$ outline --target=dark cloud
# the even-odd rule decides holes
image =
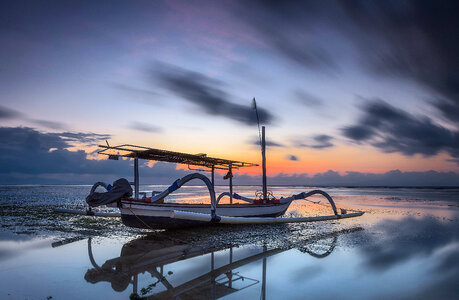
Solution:
[[[363,141],[368,139],[372,137],[374,133],[374,131],[370,128],[366,126],[352,125],[354,126],[348,126],[343,128],[342,131],[345,136],[356,141]]]
[[[337,66],[332,58],[332,55],[328,53],[326,49],[317,45],[313,46],[307,44],[307,36],[300,36],[294,35],[291,37],[282,32],[271,27],[269,29],[261,25],[259,28],[261,33],[266,36],[271,45],[286,57],[293,61],[295,63],[301,66],[307,67],[331,69],[336,69]]]
[[[102,140],[110,138],[110,135],[87,133],[74,133],[70,132],[52,133],[44,133],[28,127],[0,127],[0,147],[2,155],[0,159],[7,161],[11,158],[19,159],[23,154],[25,159],[29,158],[34,159],[35,154],[39,155],[41,153],[58,153],[57,150],[65,150],[73,146],[72,144],[75,143],[88,145],[93,144]],[[1,165],[5,168],[8,164],[14,167],[14,164],[6,163]],[[52,149],[58,149],[55,151],[49,152]],[[37,159],[37,163],[41,163],[39,159]],[[6,169],[2,167],[2,171],[6,171]]]
[[[459,9],[459,1],[401,1],[336,0],[332,1],[251,1],[248,10],[246,4],[242,5],[239,14],[244,21],[252,27],[267,44],[287,58],[308,70],[312,69],[324,71],[337,68],[340,62],[347,60],[349,54],[374,77],[402,78],[416,83],[438,95],[432,101],[434,105],[444,117],[457,125],[459,113],[459,77],[457,73],[459,62],[457,55],[459,51],[459,19],[456,14]],[[365,137],[367,132],[350,129],[349,135]]]
[[[206,113],[213,116],[219,116],[228,118],[237,121],[246,125],[253,125],[257,123],[255,112],[252,108],[248,100],[246,105],[237,104],[231,101],[231,96],[223,90],[224,84],[218,80],[212,79],[200,73],[179,68],[164,64],[159,64],[152,73],[162,87],[179,96],[183,99],[199,107]],[[270,124],[274,118],[272,114],[266,110],[258,106],[258,110],[261,123]]]
[[[111,135],[106,134],[86,133],[64,132],[60,132],[62,133],[48,133],[48,135],[54,135],[62,139],[63,141],[70,142],[80,143],[89,145],[93,145],[101,141],[103,141],[111,138]]]
[[[355,41],[367,64],[378,74],[385,76],[398,76],[415,81],[425,87],[432,90],[443,97],[433,101],[435,107],[448,119],[453,122],[459,122],[459,77],[457,73],[459,66],[457,55],[459,51],[459,18],[452,12],[459,10],[459,3],[455,1],[444,1],[440,3],[432,1],[425,1],[407,2],[402,5],[392,1],[372,2],[371,5],[362,1],[351,2],[343,1],[345,10],[357,27],[363,28],[366,33],[366,38]]]
[[[287,156],[286,159],[292,161],[299,161],[299,158],[297,156],[293,155],[291,155],[291,154]]]
[[[366,102],[361,108],[363,113],[356,125],[349,126],[342,129],[342,133],[347,137],[358,142],[370,144],[386,152],[398,152],[410,156],[416,154],[421,154],[425,156],[432,156],[438,154],[441,150],[449,153],[454,159],[459,158],[459,132],[445,128],[436,123],[428,117],[424,116],[415,116],[393,106],[379,99],[373,99]]]
[[[140,131],[147,132],[152,132],[150,133],[156,132],[160,132],[163,130],[159,127],[148,123],[136,121],[132,121],[128,126],[128,128]]]
[[[89,133],[73,133],[69,132],[57,133],[43,133],[32,128],[22,127],[0,127],[0,166],[0,183],[89,183],[100,180],[113,180],[120,177],[130,178],[132,174],[132,162],[128,160],[113,161],[88,159],[87,154],[82,150],[70,151],[71,144],[76,142],[80,143],[93,144],[109,137],[108,135]],[[140,172],[145,180],[152,179],[157,180],[162,183],[167,183],[174,179],[184,176],[187,172],[176,168],[175,164],[157,163],[151,168],[144,164],[140,165]]]
[[[323,15],[316,12],[324,8],[313,1],[292,2],[278,1],[252,1],[249,3],[244,3],[238,13],[243,19],[247,23],[257,32],[270,47],[293,63],[302,67],[326,70],[327,71],[336,70],[338,67],[332,54],[328,48],[318,42],[314,37],[320,35],[314,23]]]
[[[12,119],[17,118],[22,116],[22,114],[21,113],[17,111],[6,107],[0,106],[0,120],[3,119]]]
[[[132,162],[128,160],[113,161],[88,159],[87,154],[83,150],[75,151],[69,150],[73,143],[85,143],[94,144],[100,142],[109,136],[101,134],[61,132],[63,133],[44,133],[31,128],[23,127],[0,127],[0,150],[2,154],[0,158],[0,183],[89,183],[100,180],[115,180],[115,178],[132,176]],[[451,172],[438,172],[434,171],[422,172],[403,172],[396,170],[381,174],[352,172],[342,175],[333,171],[318,173],[312,176],[305,174],[281,174],[269,177],[269,184],[283,184],[349,186],[459,186],[459,174]],[[162,163],[158,162],[151,168],[144,164],[140,165],[140,172],[145,183],[157,183],[166,184],[177,178],[184,177],[188,172],[177,168],[175,164]],[[257,176],[237,175],[234,180],[238,184],[259,184],[261,179]],[[223,183],[222,179],[217,176],[217,182]]]
[[[0,151],[2,154],[0,160],[2,167],[0,173],[29,173],[33,174],[44,173],[82,173],[87,166],[86,154],[83,150],[77,151],[72,151],[66,150],[75,143],[79,144],[90,145],[109,137],[108,135],[101,135],[90,133],[73,133],[69,132],[55,133],[46,133],[40,132],[32,128],[22,127],[0,127]]]
[[[433,102],[433,104],[443,115],[445,117],[450,120],[454,122],[459,126],[459,105],[453,101],[447,100],[438,100],[437,102]]]
[[[315,107],[322,106],[324,101],[321,99],[309,93],[302,90],[295,90],[293,94],[297,102],[302,104],[308,107]]]
[[[377,73],[384,75],[395,75],[414,80],[446,97],[450,105],[459,106],[459,77],[457,73],[459,66],[457,55],[459,51],[459,19],[454,12],[459,9],[459,3],[455,1],[446,1],[438,2],[425,0],[413,2],[405,2],[401,4],[397,1],[387,1],[371,2],[363,1],[342,1],[344,10],[351,22],[363,33],[359,36],[352,36],[361,51],[362,57]],[[452,120],[457,122],[457,116]],[[446,114],[447,117],[452,115]]]
[[[316,135],[310,138],[306,138],[307,141],[297,139],[297,140],[293,141],[294,148],[295,147],[306,148],[319,149],[323,149],[332,147],[335,145],[331,142],[334,138],[328,135],[322,134],[320,135]]]
[[[284,147],[286,146],[281,143],[279,143],[275,141],[268,139],[265,138],[265,143],[267,147]],[[252,140],[251,144],[260,147],[261,142],[259,137],[257,137]]]
[[[54,133],[48,134],[39,132],[32,128],[24,127],[0,127],[0,145],[2,152],[1,160],[11,155],[15,155],[16,154],[11,152],[24,152],[31,151],[28,156],[32,156],[34,151],[48,151],[52,148],[63,149],[70,146],[67,141],[64,140]]]

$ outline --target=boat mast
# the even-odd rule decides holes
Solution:
[[[262,126],[262,151],[262,160],[263,180],[262,179],[263,186],[263,202],[266,203],[267,203],[267,187],[266,168],[266,151],[265,132],[265,126]]]
[[[265,131],[265,126],[262,126],[262,131],[260,135],[260,119],[258,113],[258,111],[255,98],[253,98],[252,102],[252,106],[255,111],[257,119],[258,131],[260,139],[261,148],[262,156],[262,161],[263,181],[262,180],[263,188],[263,203],[267,203],[267,191],[266,170],[266,152]]]

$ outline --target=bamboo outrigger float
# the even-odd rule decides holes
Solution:
[[[86,212],[59,209],[59,212],[83,214],[106,217],[115,216],[121,216],[122,221],[126,226],[149,229],[158,229],[181,228],[195,226],[206,226],[218,224],[260,224],[306,222],[330,220],[362,216],[364,212],[347,213],[343,208],[340,214],[333,200],[327,193],[321,190],[314,190],[287,197],[277,198],[268,194],[266,177],[265,134],[265,129],[263,125],[261,139],[263,170],[263,185],[262,196],[258,199],[251,199],[233,192],[233,169],[258,166],[252,163],[209,157],[204,154],[188,154],[132,145],[122,145],[118,146],[100,145],[101,149],[98,154],[106,155],[111,159],[117,160],[121,157],[129,158],[134,160],[134,182],[129,182],[125,179],[116,180],[113,186],[100,182],[95,184],[86,200],[90,207]],[[175,181],[172,185],[162,192],[151,192],[151,197],[144,192],[139,192],[139,159],[176,163],[207,168],[211,173],[211,179],[200,173],[193,173]],[[292,218],[278,218],[283,215],[294,200],[304,199],[318,193],[327,199],[333,211],[334,215]],[[210,197],[210,204],[176,203],[167,203],[163,200],[171,193],[177,190],[187,182],[196,179],[202,180],[207,187]],[[225,192],[216,197],[214,187],[216,169],[229,171],[223,179],[229,179],[229,192]],[[121,214],[94,212],[90,208],[101,205],[118,208]],[[108,191],[105,193],[95,193],[97,186],[103,186]],[[222,198],[229,197],[229,204],[219,203]],[[233,203],[234,198],[246,203]]]

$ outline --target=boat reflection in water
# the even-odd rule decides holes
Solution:
[[[94,259],[92,251],[91,239],[88,239],[88,250],[89,258],[94,268],[88,270],[85,275],[85,280],[91,283],[109,282],[114,290],[120,292],[125,290],[132,284],[132,293],[150,299],[216,299],[256,285],[260,285],[260,297],[265,300],[266,294],[266,280],[267,258],[291,249],[293,247],[269,249],[267,246],[251,247],[249,252],[246,247],[215,247],[194,242],[188,243],[184,241],[155,236],[146,236],[131,241],[123,245],[120,256],[106,261],[103,265],[98,265]],[[320,235],[300,241],[294,248],[306,253],[318,259],[326,257],[333,252],[339,235],[363,229],[359,227]],[[261,280],[250,278],[238,273],[238,268],[257,261],[262,261]],[[151,274],[152,280],[146,287],[139,287],[138,280],[139,276],[145,273]],[[177,272],[167,271],[172,267],[180,269],[180,283],[174,286],[168,279],[172,274],[177,275]],[[206,254],[211,260],[204,263],[200,259],[198,268],[195,261],[191,262],[193,258],[207,259]],[[310,249],[317,248],[318,244],[320,249],[316,252]],[[226,263],[221,263],[221,259],[225,259]],[[184,265],[176,265],[177,261]]]

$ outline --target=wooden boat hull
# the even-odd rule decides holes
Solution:
[[[157,204],[128,201],[122,201],[120,209],[122,221],[126,226],[138,228],[151,229],[171,229],[192,227],[199,226],[213,225],[214,223],[189,220],[185,220],[175,219],[171,217],[171,213],[175,210],[188,212],[192,212],[204,214],[209,214],[211,210],[210,205],[202,204],[185,204],[169,203]],[[283,215],[290,205],[290,202],[286,203],[280,204],[225,204],[217,205],[217,215],[221,216],[242,217],[277,217]]]

